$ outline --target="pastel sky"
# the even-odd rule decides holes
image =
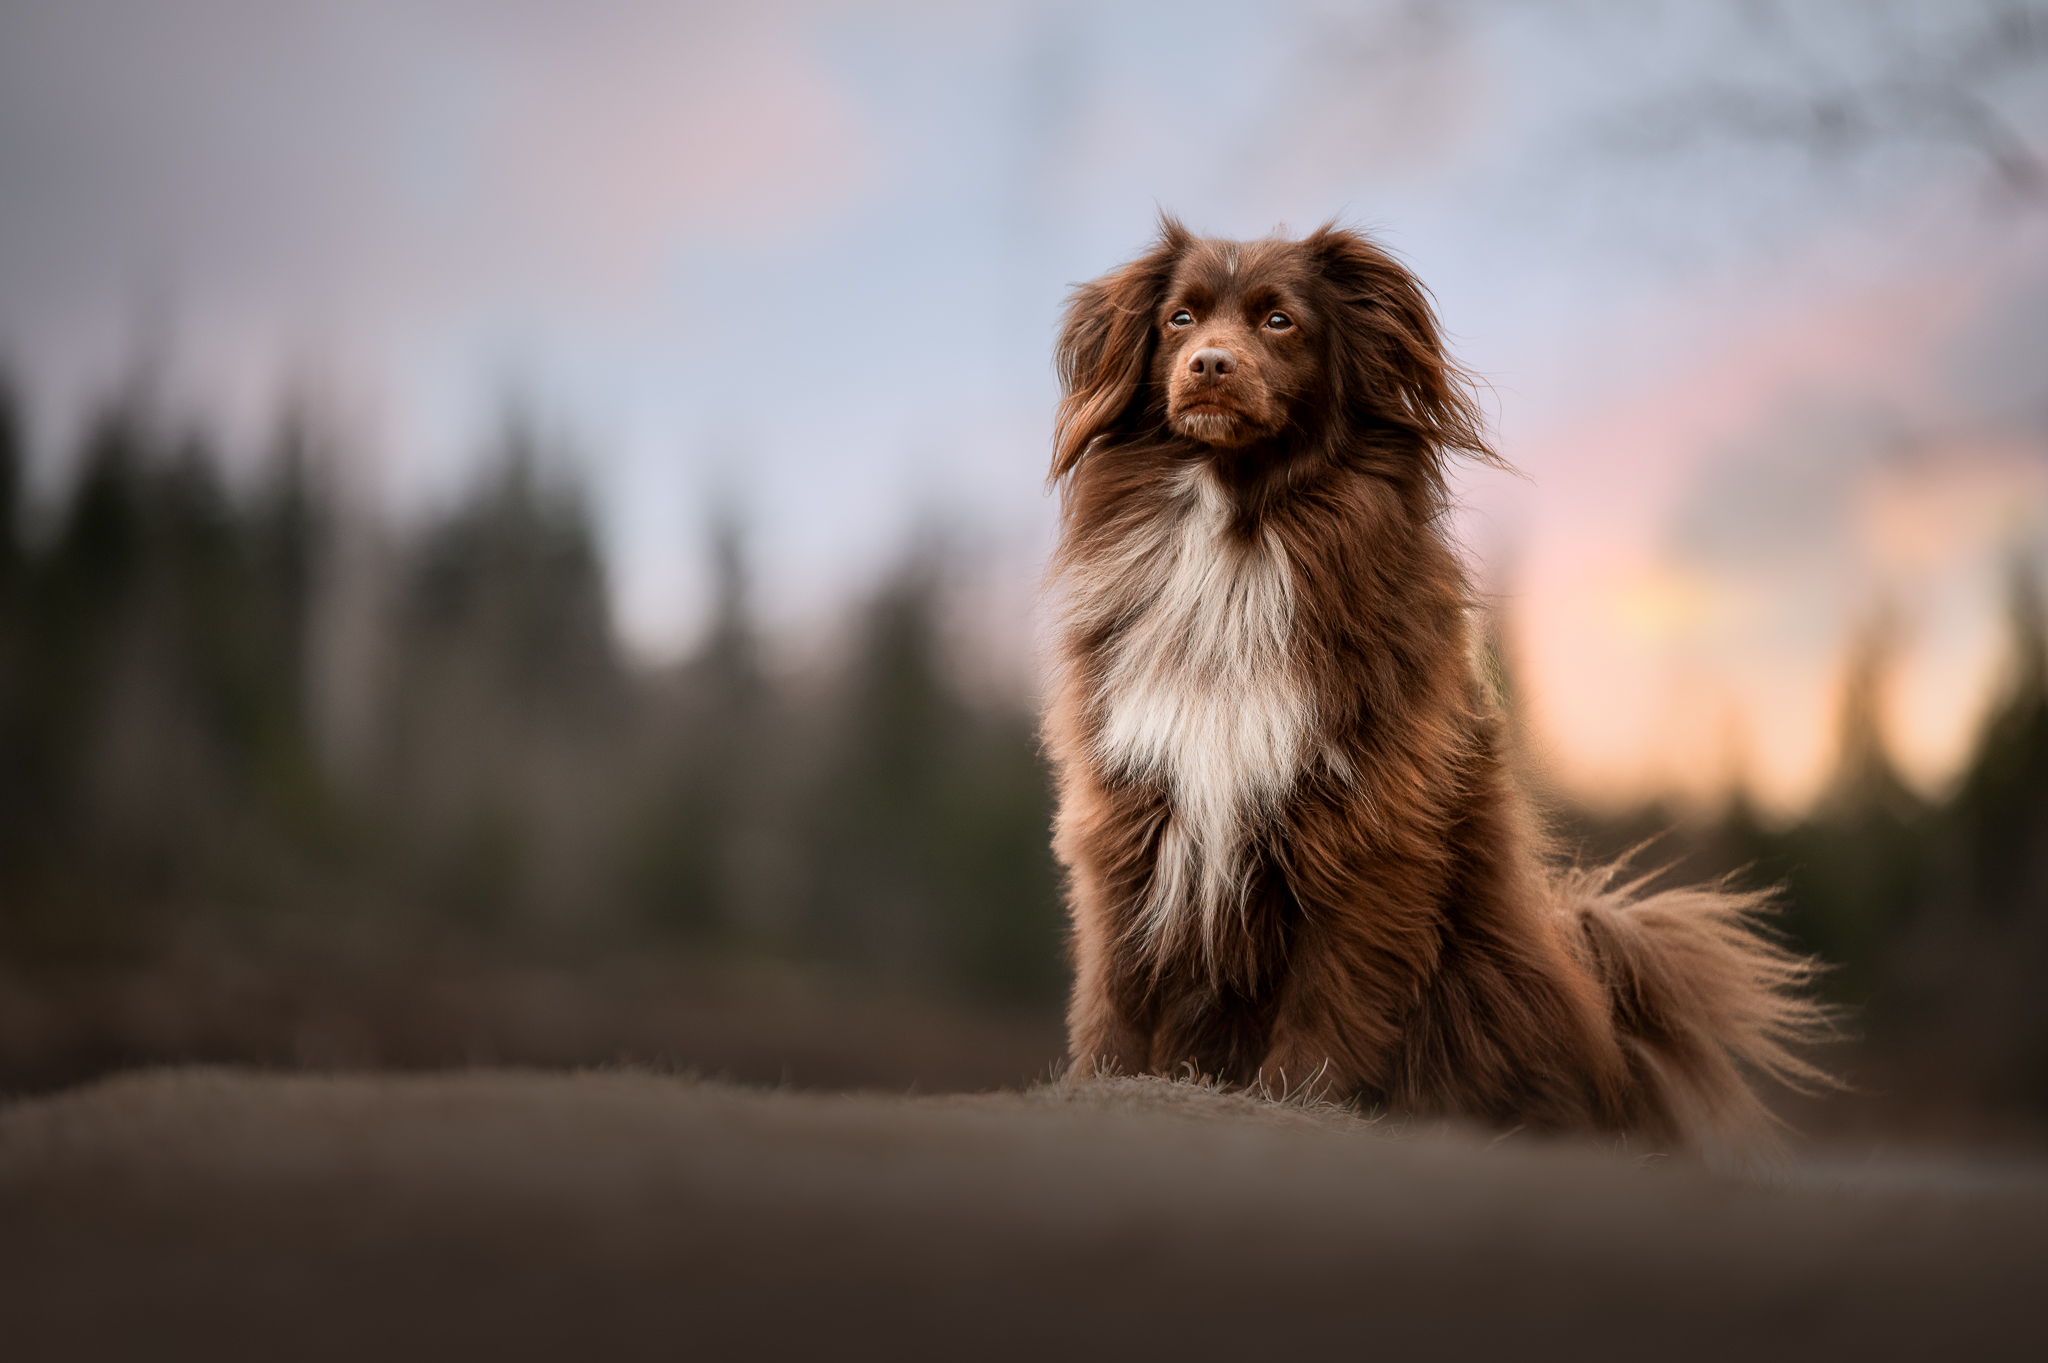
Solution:
[[[1523,476],[1472,475],[1459,528],[1509,618],[1540,751],[1572,789],[1614,802],[1661,788],[1710,795],[1740,770],[1776,809],[1794,808],[1823,779],[1845,643],[1883,613],[1902,642],[1891,716],[1901,761],[1931,788],[1955,768],[2001,662],[1999,582],[2014,554],[2041,556],[2048,511],[2048,39],[2048,21],[1998,28],[1999,6],[1958,3],[1026,3],[487,3],[483,0],[12,0],[0,13],[0,350],[31,398],[46,487],[80,415],[145,352],[169,357],[163,390],[253,451],[286,393],[307,395],[350,433],[358,487],[408,516],[454,496],[514,395],[569,449],[593,486],[626,635],[650,657],[685,650],[703,618],[705,521],[722,502],[747,520],[768,616],[789,637],[815,633],[930,526],[973,553],[977,631],[989,655],[1028,668],[1030,599],[1053,519],[1042,485],[1054,384],[1047,357],[1063,293],[1142,247],[1162,206],[1205,232],[1251,236],[1339,217],[1373,230],[1430,283],[1461,357],[1488,380],[1502,450]]]

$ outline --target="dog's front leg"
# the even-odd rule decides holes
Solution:
[[[1099,1073],[1139,1074],[1150,1069],[1154,1017],[1146,977],[1128,957],[1129,944],[1122,925],[1129,914],[1118,914],[1120,898],[1086,863],[1075,867],[1069,892],[1073,923],[1071,941],[1075,980],[1068,1013],[1070,1055],[1076,1075],[1087,1078]]]
[[[1140,1074],[1150,1069],[1151,1025],[1117,986],[1115,965],[1105,944],[1091,938],[1078,922],[1075,939],[1075,984],[1068,1013],[1069,1051],[1074,1076],[1086,1078],[1102,1074]]]
[[[1259,1079],[1271,1093],[1304,1093],[1337,1099],[1384,1092],[1393,1073],[1402,1031],[1435,946],[1425,913],[1402,913],[1396,904],[1378,904],[1368,913],[1356,905],[1308,909],[1290,948],[1288,967],[1280,988]],[[1414,931],[1388,930],[1411,920]]]
[[[1055,825],[1054,853],[1068,872],[1067,898],[1071,919],[1070,951],[1076,977],[1068,1011],[1069,1051],[1076,1073],[1086,1076],[1099,1072],[1144,1073],[1150,1069],[1154,1023],[1149,974],[1132,958],[1131,923],[1149,880],[1153,847],[1166,809],[1163,791],[1127,786],[1112,792],[1086,764],[1074,763],[1062,773],[1060,806]]]
[[[1266,1051],[1256,1081],[1275,1097],[1301,1094],[1343,1100],[1361,1091],[1383,1090],[1396,1038],[1395,1029],[1360,1007],[1355,985],[1324,956],[1312,950],[1296,952],[1294,965],[1281,989]]]

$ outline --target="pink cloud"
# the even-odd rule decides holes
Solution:
[[[1707,799],[1723,789],[1739,766],[1768,804],[1792,809],[1817,790],[1833,754],[1835,693],[1846,637],[1884,603],[1906,608],[1920,628],[1895,697],[1895,738],[1904,763],[1923,783],[1937,783],[1963,756],[1995,657],[1996,563],[2040,525],[2048,505],[2048,468],[2037,445],[2012,435],[1971,434],[1942,391],[1940,359],[2015,282],[2039,272],[2038,251],[1936,270],[1855,292],[1764,286],[1744,295],[1669,308],[1684,333],[1648,338],[1635,385],[1610,401],[1583,393],[1513,451],[1537,482],[1538,515],[1517,559],[1516,631],[1534,716],[1558,773],[1573,787],[1613,802],[1667,789]],[[1708,494],[1722,497],[1715,515],[1734,546],[1703,559],[1672,537],[1687,509]],[[1870,430],[1800,423],[1813,407],[1880,415]],[[1917,448],[1888,452],[1874,447],[1885,425],[1923,434]]]

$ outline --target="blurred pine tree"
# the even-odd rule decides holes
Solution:
[[[760,945],[789,947],[793,938],[785,902],[789,892],[770,864],[786,831],[778,827],[778,805],[786,805],[790,732],[764,672],[741,527],[729,509],[712,523],[713,613],[705,641],[667,696],[673,727],[626,851],[628,890],[641,914],[659,926],[704,938],[728,938]]]
[[[1776,853],[1789,870],[1787,926],[1804,947],[1838,966],[1830,988],[1860,1002],[1881,986],[1889,948],[1923,910],[1930,893],[1929,810],[1899,775],[1884,735],[1883,705],[1896,646],[1896,631],[1887,615],[1865,627],[1852,646],[1840,694],[1835,767],[1809,817],[1781,837]]]
[[[1966,852],[1969,901],[1980,915],[1997,922],[2048,921],[2048,626],[2039,579],[2029,565],[2017,562],[2010,572],[2008,604],[2011,656],[2007,681],[1982,730],[1952,812]]]
[[[467,498],[420,534],[404,567],[395,624],[374,836],[427,914],[445,913],[474,930],[527,921],[587,922],[606,913],[599,864],[614,836],[608,823],[633,796],[619,772],[629,715],[629,681],[613,638],[603,569],[587,505],[574,483],[544,470],[542,449],[530,426],[511,420]]]
[[[813,856],[809,902],[812,931],[823,948],[889,970],[1017,997],[1050,997],[1063,986],[1056,872],[1049,853],[1050,804],[1029,721],[1025,716],[982,712],[966,704],[951,681],[943,654],[941,616],[949,559],[935,548],[908,562],[871,604],[847,687],[831,760],[811,799],[805,840]]]

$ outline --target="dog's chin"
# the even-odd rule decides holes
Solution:
[[[1181,412],[1172,418],[1173,429],[1182,436],[1216,448],[1235,449],[1250,443],[1259,437],[1261,430],[1238,413],[1213,407],[1205,407],[1195,410]]]

